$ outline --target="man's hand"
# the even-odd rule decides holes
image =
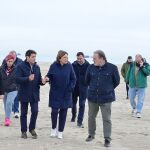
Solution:
[[[143,65],[143,61],[140,62],[140,67],[144,66]]]
[[[42,77],[41,80],[43,85],[47,84],[46,83],[46,79]]]
[[[29,77],[29,81],[33,81],[35,77],[34,73],[33,75],[32,73]]]
[[[45,78],[46,82],[49,82],[49,78],[46,76]]]
[[[4,95],[0,95],[0,99],[3,99],[4,97]]]

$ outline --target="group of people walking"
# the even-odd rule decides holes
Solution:
[[[103,121],[104,143],[104,147],[109,147],[111,142],[112,123],[111,122],[111,110],[112,102],[116,100],[115,89],[120,84],[120,78],[117,66],[108,62],[104,52],[100,50],[95,51],[93,54],[93,64],[91,64],[86,60],[83,52],[77,52],[77,60],[71,64],[68,60],[68,54],[66,51],[60,50],[57,55],[56,60],[50,66],[48,73],[43,78],[41,74],[40,68],[36,62],[37,53],[33,50],[28,50],[25,54],[25,62],[16,57],[16,52],[12,51],[5,59],[0,69],[0,98],[3,98],[5,111],[5,126],[9,126],[11,123],[10,116],[13,109],[16,118],[19,118],[18,101],[20,101],[20,115],[21,133],[21,137],[25,139],[27,138],[27,131],[29,131],[35,140],[38,136],[35,130],[36,126],[36,121],[38,116],[40,96],[40,87],[48,83],[50,84],[49,99],[49,107],[51,107],[51,120],[52,124],[50,136],[62,139],[67,117],[68,108],[72,108],[72,115],[71,122],[77,122],[77,126],[84,129],[83,118],[84,120],[85,104],[87,98],[88,100],[88,136],[85,141],[90,142],[95,138],[96,130],[96,118],[100,108]],[[147,85],[147,77],[150,73],[150,67],[148,63],[144,62],[141,55],[137,55],[135,63],[131,61],[131,57],[129,57],[127,63],[123,65],[121,71],[126,83],[127,91],[129,86],[129,96],[131,103],[133,113],[140,117],[141,111],[143,105],[145,93],[145,89]],[[31,115],[29,129],[27,127],[27,121],[28,107],[29,103],[31,108]],[[138,104],[136,104],[135,99],[136,94],[138,94]],[[79,109],[77,109],[77,103],[79,99]]]

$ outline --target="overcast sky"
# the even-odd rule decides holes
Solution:
[[[120,63],[125,61],[127,56],[130,55],[134,56],[136,53],[140,53],[150,61],[150,0],[23,0],[25,1],[17,0],[0,0],[0,60],[11,50],[15,50],[23,55],[25,50],[29,49],[33,49],[37,51],[39,55],[39,59],[45,57],[45,60],[53,60],[55,57],[58,50],[62,49],[68,51],[71,59],[73,59],[77,51],[83,51],[87,55],[92,55],[93,51],[100,49],[104,50],[107,56],[109,61],[116,63]]]

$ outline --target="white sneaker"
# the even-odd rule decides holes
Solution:
[[[141,113],[137,113],[136,116],[137,118],[141,118],[141,116],[142,118]]]
[[[132,111],[132,117],[136,117],[136,110],[134,108]]]
[[[57,137],[59,138],[57,139],[62,139],[63,137],[63,132],[58,132]]]
[[[55,129],[51,129],[51,135],[49,136],[54,137],[58,136],[57,135],[57,130]]]
[[[17,111],[14,115],[14,118],[19,118],[20,116],[20,115]]]

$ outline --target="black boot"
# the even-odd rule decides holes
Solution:
[[[36,130],[31,130],[30,132],[32,136],[33,139],[37,139],[37,135],[35,131]]]
[[[26,139],[27,139],[27,133],[26,132],[22,132],[21,138]]]
[[[75,122],[76,118],[77,117],[73,116],[72,115],[71,122]]]
[[[111,145],[109,140],[105,139],[104,147],[110,147]]]
[[[95,140],[95,137],[90,135],[86,138],[86,142],[91,142],[94,138]]]

